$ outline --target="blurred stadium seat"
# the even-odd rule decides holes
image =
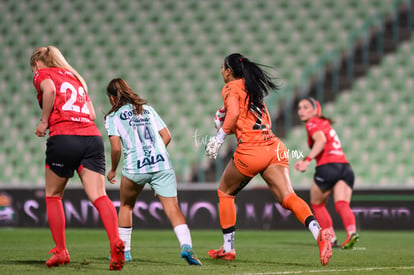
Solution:
[[[192,165],[198,162],[203,145],[195,143],[196,135],[201,138],[214,134],[213,119],[214,113],[222,104],[220,92],[223,85],[220,73],[221,62],[226,55],[232,52],[240,52],[257,62],[273,66],[277,69],[275,73],[288,88],[298,86],[304,66],[315,61],[322,52],[332,49],[346,49],[348,34],[372,14],[388,14],[395,8],[393,0],[373,0],[369,1],[345,0],[238,1],[228,0],[194,1],[189,0],[179,1],[146,0],[140,1],[88,1],[78,0],[68,1],[48,0],[40,1],[20,0],[5,0],[0,2],[0,52],[2,59],[0,80],[3,90],[0,94],[2,121],[0,162],[3,168],[0,172],[0,185],[43,185],[44,139],[37,139],[33,134],[40,114],[35,98],[35,91],[31,84],[32,76],[29,65],[30,54],[37,46],[54,45],[60,48],[69,61],[85,78],[98,115],[97,124],[103,134],[109,158],[109,145],[103,125],[103,116],[109,108],[105,93],[106,84],[114,77],[124,77],[136,92],[148,100],[158,111],[169,127],[173,137],[169,150],[181,182],[190,180]],[[354,119],[344,105],[338,104],[332,111],[334,117],[341,119],[340,130],[357,135],[365,136],[352,130]],[[390,87],[414,75],[414,71],[406,72],[404,68],[396,71],[381,69],[379,73],[387,75],[391,73],[393,77],[388,79]],[[364,80],[366,88],[373,93],[373,104],[382,103],[377,96],[379,84],[373,76]],[[375,122],[375,117],[369,112],[377,110],[362,103],[356,107],[358,112],[363,110],[367,126]],[[375,184],[380,174],[367,174],[360,179],[365,183]],[[393,60],[410,67],[412,59],[398,55]],[[402,104],[413,98],[407,92],[402,99],[397,95],[393,100]],[[352,105],[359,100],[353,91],[351,96],[342,95]],[[271,99],[277,100],[286,96],[289,89],[285,89]],[[395,117],[403,129],[407,124],[406,119]],[[361,150],[366,147],[363,139],[357,141]],[[403,163],[396,163],[399,170],[406,171]],[[413,50],[413,45],[403,47],[410,54]],[[378,112],[391,110],[385,105]],[[348,153],[352,162],[358,157]],[[288,139],[298,134],[294,129]],[[412,135],[401,130],[401,136]],[[362,174],[362,168],[357,167],[357,172]],[[402,159],[399,155],[394,158],[398,161]],[[276,102],[271,101],[270,110]]]

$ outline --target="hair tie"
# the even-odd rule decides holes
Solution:
[[[242,62],[243,58],[242,56],[240,59],[240,62]]]

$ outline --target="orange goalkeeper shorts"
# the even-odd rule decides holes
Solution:
[[[246,176],[253,177],[259,173],[263,172],[269,165],[274,164],[279,165],[287,168],[289,164],[288,159],[288,152],[284,144],[277,138],[276,142],[270,145],[241,146],[239,145],[233,155],[234,160],[233,160],[236,167],[242,174]]]

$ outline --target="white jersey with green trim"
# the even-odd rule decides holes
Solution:
[[[105,120],[105,127],[109,136],[119,136],[121,140],[123,149],[124,159],[123,171],[133,174],[144,173],[150,173],[172,168],[165,145],[159,133],[160,130],[166,127],[166,125],[153,108],[147,105],[143,105],[143,113],[139,115],[134,115],[132,104],[126,104],[116,111],[107,116]]]

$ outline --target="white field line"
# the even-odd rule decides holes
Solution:
[[[294,271],[276,272],[252,273],[243,273],[240,275],[281,275],[298,274],[319,273],[340,272],[354,272],[369,271],[373,271],[394,270],[414,270],[414,266],[391,266],[387,267],[376,267],[358,268],[336,269],[313,270]]]

